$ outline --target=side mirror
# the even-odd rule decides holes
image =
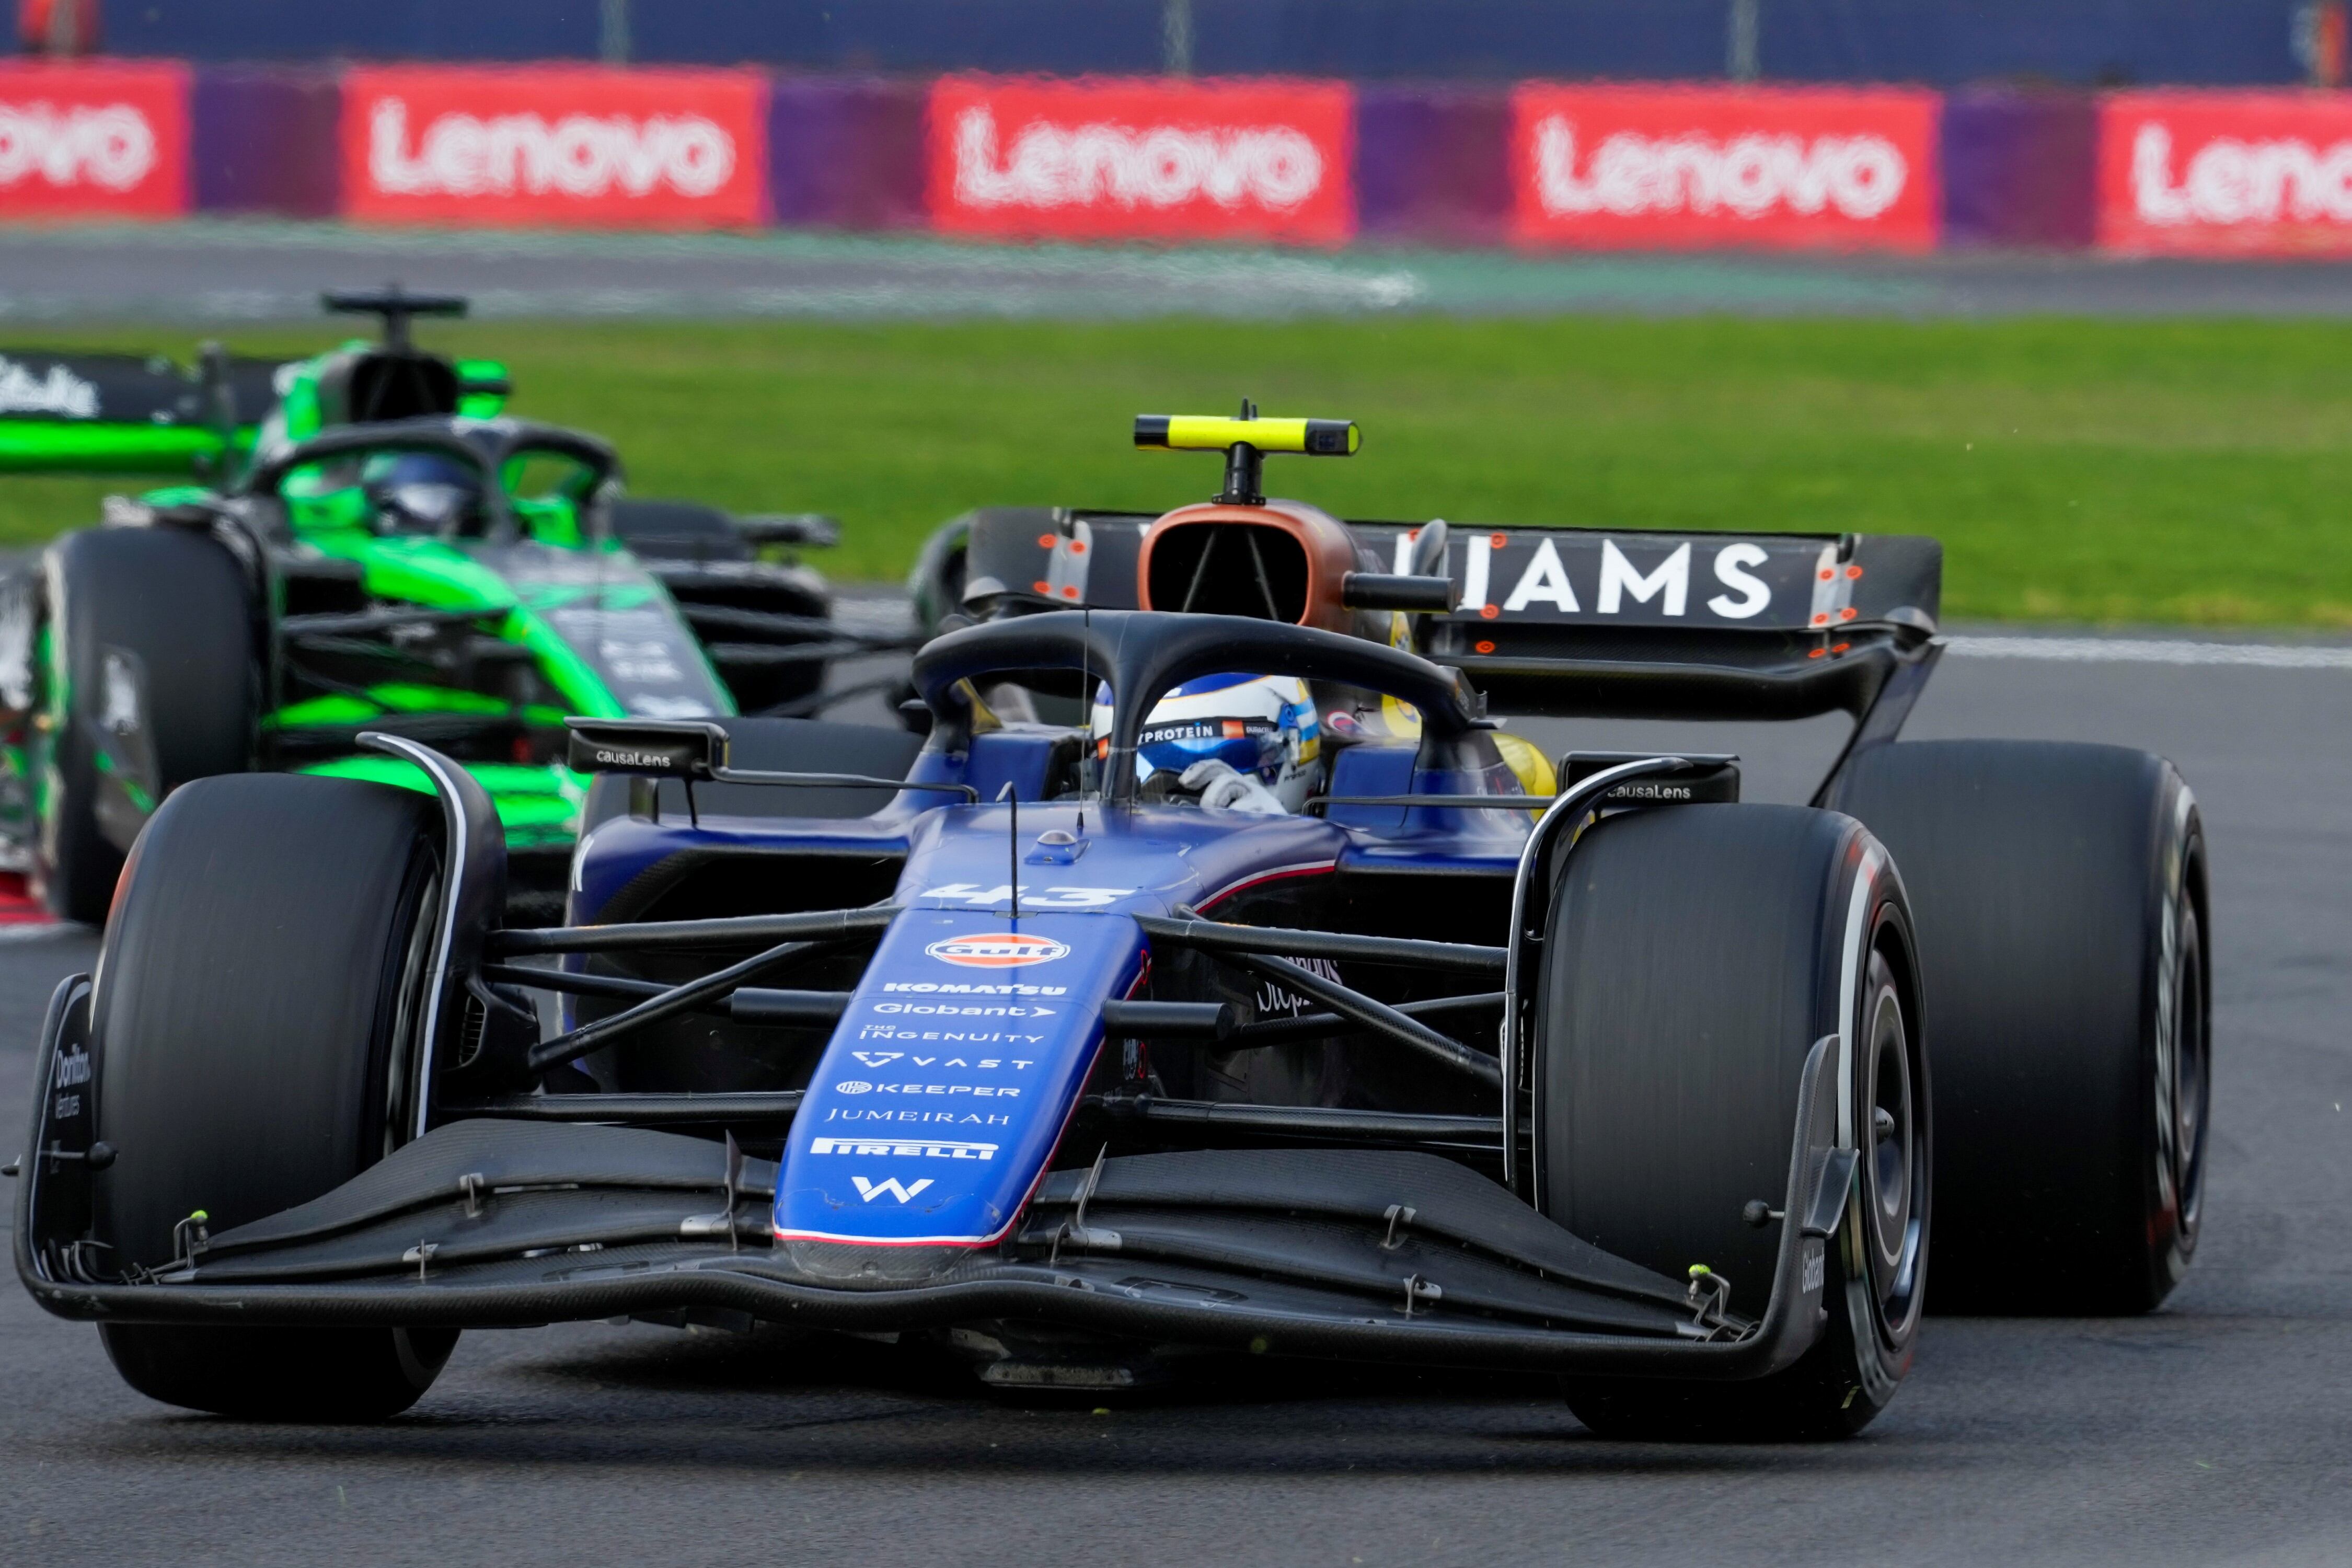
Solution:
[[[577,772],[708,781],[728,767],[730,742],[726,731],[715,722],[687,721],[612,720],[568,718],[567,766]]]

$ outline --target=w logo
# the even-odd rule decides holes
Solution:
[[[893,1178],[877,1183],[871,1182],[861,1176],[852,1176],[852,1180],[863,1201],[870,1203],[877,1196],[887,1194],[903,1205],[934,1184],[931,1178],[918,1179],[910,1184],[902,1184],[898,1179]]]

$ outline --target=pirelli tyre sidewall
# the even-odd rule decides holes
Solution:
[[[1793,1366],[1749,1383],[1580,1378],[1567,1384],[1571,1408],[1603,1435],[1645,1438],[1816,1439],[1851,1435],[1885,1407],[1913,1362],[1926,1296],[1932,1206],[1932,1115],[1920,971],[1903,879],[1885,848],[1853,818],[1804,807],[1724,805],[1658,808],[1609,817],[1583,835],[1557,888],[1540,983],[1535,1084],[1539,1191],[1549,1216],[1599,1246],[1678,1279],[1697,1263],[1730,1279],[1730,1310],[1752,1321],[1767,1312],[1783,1218],[1755,1226],[1746,1214],[1754,1200],[1784,1206],[1802,1067],[1814,1042],[1834,1036],[1839,1142],[1862,1155],[1840,1226],[1822,1256],[1820,1338]]]
[[[41,710],[27,760],[39,812],[32,860],[37,890],[58,917],[95,924],[104,920],[127,849],[147,814],[172,790],[194,778],[242,771],[253,762],[261,685],[252,598],[242,568],[225,548],[202,532],[157,527],[90,529],[66,536],[47,552],[45,588],[51,644],[41,677]]]
[[[2063,742],[1906,742],[1858,757],[1834,802],[1871,825],[1902,862],[1920,931],[1927,988],[1937,1000],[1937,1055],[1943,1139],[1937,1168],[1941,1310],[2106,1313],[2151,1310],[2179,1283],[2193,1258],[2202,1217],[2210,1089],[2210,930],[2205,838],[2194,796],[2171,763],[2141,751]]]
[[[440,816],[431,796],[375,783],[249,773],[194,782],[162,805],[133,848],[97,969],[91,1005],[98,1131],[119,1153],[94,1183],[96,1228],[109,1261],[128,1278],[169,1268],[191,1250],[184,1223],[198,1209],[213,1237],[310,1200],[351,1179],[402,1142],[415,1122],[416,1058],[441,895]],[[162,1403],[259,1419],[371,1420],[396,1414],[418,1398],[455,1343],[455,1331],[376,1328],[289,1331],[108,1322],[105,1345],[126,1382]]]

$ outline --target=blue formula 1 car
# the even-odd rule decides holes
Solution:
[[[495,806],[467,770],[407,736],[367,741],[430,774],[438,798],[345,778],[248,775],[195,781],[163,802],[134,847],[97,974],[58,992],[15,1229],[19,1275],[49,1310],[95,1321],[124,1377],[161,1401],[255,1417],[382,1417],[416,1399],[462,1330],[613,1316],[936,1337],[1003,1390],[1104,1392],[1146,1385],[1202,1352],[1544,1370],[1594,1429],[1640,1437],[1843,1436],[1884,1409],[1913,1359],[1935,1247],[1944,1300],[1979,1306],[2145,1309],[2177,1279],[2198,1234],[2207,1072],[2204,847],[2193,800],[2167,763],[2108,748],[1891,742],[1935,659],[1938,552],[1917,538],[1658,535],[1349,523],[1260,492],[1265,453],[1351,453],[1350,424],[1259,419],[1143,419],[1139,444],[1225,453],[1223,493],[1149,521],[1106,513],[983,514],[965,537],[959,620],[915,659],[924,734],[796,720],[574,720],[569,761],[595,778],[562,927],[507,927]],[[1847,710],[1857,725],[1813,806],[1741,804],[1734,758],[1533,752],[1486,715],[1503,693],[1522,711],[1748,716]]]

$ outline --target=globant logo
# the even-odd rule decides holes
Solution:
[[[552,122],[533,112],[485,118],[461,113],[443,113],[427,123],[410,151],[407,102],[396,96],[376,101],[370,119],[369,173],[377,191],[394,195],[507,195],[518,193],[596,198],[615,193],[642,198],[664,184],[688,197],[709,197],[726,188],[738,163],[734,139],[718,124],[699,115],[656,116],[638,121],[624,115],[568,114]]]
[[[986,107],[963,110],[955,122],[955,193],[959,203],[979,208],[1094,206],[1108,202],[1126,207],[1174,208],[1204,200],[1229,210],[1249,204],[1277,213],[1299,207],[1322,188],[1325,160],[1311,139],[1295,127],[1276,125],[1216,130],[1093,123],[1065,127],[1040,121],[1023,125],[1002,157],[995,115]]]
[[[2281,220],[2352,222],[2352,141],[2338,142],[2323,148],[2297,138],[2256,142],[2224,137],[2207,142],[2189,157],[2178,184],[2172,179],[2173,139],[2170,128],[2158,121],[2140,124],[2133,140],[2131,180],[2136,215],[2144,222],[2158,226],[2269,224]]]
[[[157,167],[157,136],[146,117],[131,106],[120,103],[100,107],[76,106],[62,111],[47,101],[0,104],[0,189],[17,184],[37,174],[48,185],[63,188],[87,184],[114,191],[128,191],[140,184]]]
[[[1742,134],[1721,142],[1698,132],[1655,138],[1629,131],[1613,132],[1601,141],[1580,174],[1577,167],[1576,131],[1569,116],[1553,114],[1538,122],[1535,134],[1537,195],[1546,215],[1556,217],[1603,213],[1622,216],[1687,212],[1704,216],[1721,209],[1741,218],[1761,218],[1778,206],[1809,216],[1832,209],[1847,218],[1867,221],[1882,216],[1898,200],[1908,179],[1908,163],[1894,142],[1876,135]]]

